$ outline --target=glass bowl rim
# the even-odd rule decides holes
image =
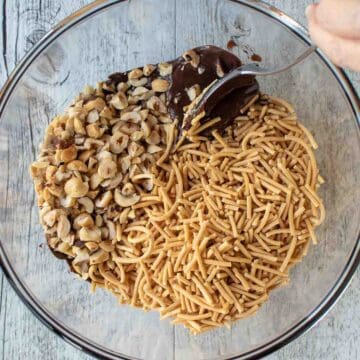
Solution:
[[[239,356],[235,355],[227,359],[257,359],[278,350],[310,329],[323,318],[336,302],[347,287],[360,262],[360,234],[358,234],[356,243],[343,270],[333,286],[328,293],[311,313],[288,330],[267,343],[262,345]],[[80,334],[68,328],[56,319],[46,308],[36,301],[29,290],[17,275],[10,262],[0,239],[0,265],[9,282],[19,297],[35,316],[45,325],[64,340],[76,348],[93,356],[100,357],[105,359],[132,358],[107,349],[100,345],[88,343]],[[127,0],[97,0],[70,15],[56,25],[36,44],[29,51],[11,73],[0,91],[0,118],[10,97],[18,82],[31,64],[41,52],[62,34],[77,24],[98,13],[116,4],[124,2]],[[305,28],[289,16],[280,10],[259,0],[228,0],[235,3],[246,6],[263,14],[283,25],[310,46],[311,41]],[[344,71],[336,66],[325,56],[321,50],[316,50],[317,53],[323,62],[331,71],[339,83],[350,104],[360,132],[360,104],[356,92]]]

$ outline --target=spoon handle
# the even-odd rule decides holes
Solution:
[[[256,75],[254,76],[263,75],[272,75],[280,73],[286,71],[292,67],[298,64],[308,57],[311,54],[317,50],[317,46],[313,45],[306,50],[302,53],[291,63],[283,67],[279,68],[264,68],[254,64],[248,64],[240,67],[234,70],[239,75]],[[222,80],[226,81],[225,76]]]

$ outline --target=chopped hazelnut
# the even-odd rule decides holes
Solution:
[[[84,182],[80,179],[76,177],[72,177],[72,178],[68,180],[65,184],[64,189],[66,194],[70,196],[75,198],[79,198],[85,196],[89,189],[89,187],[88,183]]]
[[[170,85],[170,84],[167,80],[161,79],[155,79],[154,81],[153,79],[151,86],[152,84],[152,89],[156,92],[165,92],[169,89]]]

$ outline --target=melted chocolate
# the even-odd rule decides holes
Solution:
[[[198,105],[197,110],[193,116],[205,110],[206,117],[200,122],[203,123],[212,118],[221,117],[221,121],[203,132],[202,135],[208,135],[215,128],[222,132],[233,122],[234,118],[240,115],[240,111],[259,91],[259,87],[254,77],[249,75],[242,75],[226,82],[226,83],[213,94],[209,96],[205,93]],[[185,129],[189,128],[191,124],[184,124]]]
[[[200,85],[202,91],[216,80],[220,79],[221,72],[226,74],[239,67],[241,63],[240,59],[233,54],[220,48],[212,46],[205,46],[193,49],[200,57],[200,62],[198,68],[195,68],[181,56],[173,62],[173,72],[171,78],[172,83],[168,93],[168,109],[171,116],[178,119],[183,128],[188,129],[190,126],[190,120],[186,124],[182,124],[184,113],[184,107],[190,104],[190,100],[187,94],[186,89],[196,84]],[[222,120],[214,126],[221,131],[231,124],[234,118],[239,115],[240,111],[251,99],[255,95],[259,92],[259,86],[254,76],[245,75],[240,75],[231,81],[226,82],[222,87],[217,90],[215,95],[207,98],[205,94],[193,116],[202,111],[205,110],[206,115],[202,122],[203,123],[212,118],[220,116]],[[208,134],[213,128],[207,131]]]
[[[107,83],[113,83],[117,84],[121,82],[127,82],[128,80],[128,76],[129,70],[128,72],[120,73],[119,72],[117,73],[111,74],[109,77],[109,82]]]
[[[203,46],[193,49],[198,55],[200,59],[198,66],[194,67],[189,61],[182,56],[169,62],[173,67],[172,75],[165,77],[170,83],[170,87],[166,94],[168,111],[171,117],[179,120],[179,128],[183,127],[184,110],[191,102],[188,95],[187,90],[195,85],[199,85],[202,91],[216,80],[240,66],[241,62],[239,58],[230,52],[215,46]],[[216,97],[212,96],[204,105],[206,116],[203,120],[204,122],[211,118],[220,116],[223,120],[215,126],[221,130],[227,127],[251,98],[259,92],[259,87],[257,82],[253,76],[240,76],[219,89]],[[116,73],[109,76],[108,84],[117,84],[128,80],[128,72]],[[157,70],[152,73],[146,86],[151,87],[151,81],[160,76],[159,71]],[[185,123],[184,128],[189,127]]]
[[[262,57],[259,55],[254,53],[253,55],[252,53],[251,60],[256,62],[260,62],[262,61]]]
[[[232,39],[230,39],[227,44],[227,48],[230,50],[237,46],[236,42]]]
[[[180,57],[172,62],[173,66],[173,72],[171,76],[171,86],[168,92],[168,111],[173,118],[178,118],[181,123],[184,116],[184,107],[191,103],[186,90],[197,84],[200,86],[201,90],[203,90],[210,85],[213,81],[219,78],[218,72],[221,71],[225,74],[233,70],[241,65],[240,61],[236,56],[229,52],[220,48],[212,46],[204,46],[193,49],[200,56],[200,61],[198,67],[194,67],[191,63]]]

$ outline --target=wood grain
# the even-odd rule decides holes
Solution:
[[[13,68],[26,53],[54,24],[81,7],[92,1],[86,0],[0,0],[0,85],[2,85]],[[73,348],[51,332],[38,321],[22,303],[1,272],[0,282],[0,359],[90,359],[90,357]],[[327,317],[323,320],[312,330],[268,358],[273,359],[360,359],[360,346],[357,340],[360,321],[360,308],[358,302],[360,295],[360,271],[355,276],[347,291]],[[282,10],[305,25],[304,9],[309,0],[297,0],[293,1],[279,0],[267,1]],[[187,23],[185,18],[178,22],[177,28],[173,30],[172,23],[176,8],[182,6],[182,1],[167,2],[169,16],[166,20],[168,31],[166,35],[176,37],[176,32],[181,32],[184,27],[192,25]],[[126,60],[129,67],[136,63],[141,64],[145,54],[138,53],[129,55]],[[199,11],[199,19],[206,6],[206,0],[198,0],[194,6],[194,11]],[[135,42],[140,40],[139,32],[148,30],[140,25],[131,38],[131,30],[128,39]],[[349,72],[349,76],[359,92],[360,86],[360,75]],[[182,44],[177,42],[177,47],[173,49],[174,56],[183,50]],[[143,44],[147,55],[154,49],[148,44]],[[145,14],[137,14],[140,19]],[[197,26],[201,27],[201,21]]]

